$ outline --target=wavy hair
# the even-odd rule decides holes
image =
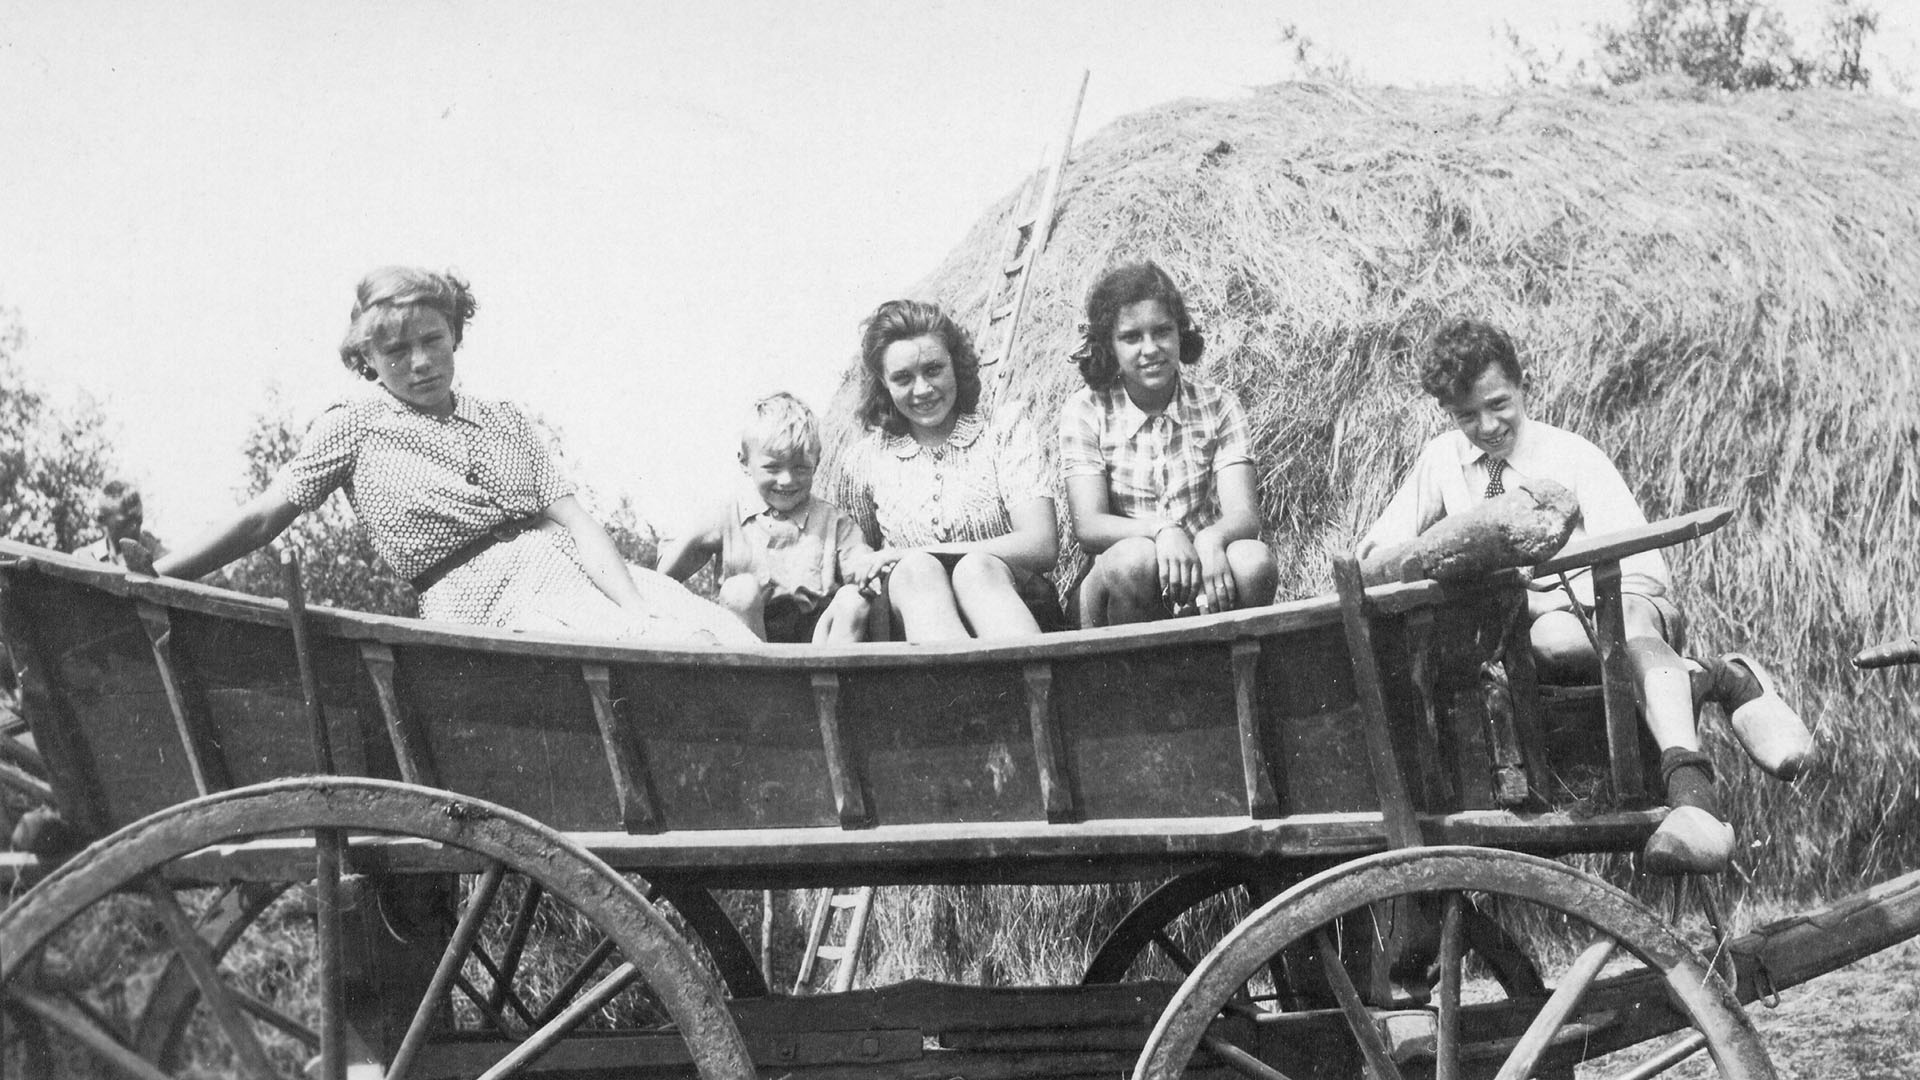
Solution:
[[[918,300],[893,300],[882,304],[862,325],[861,344],[862,395],[855,413],[868,429],[880,429],[893,436],[907,433],[910,423],[895,407],[884,377],[884,354],[895,343],[930,336],[939,338],[951,357],[957,387],[955,409],[957,415],[976,411],[981,393],[978,358],[969,335],[939,306]]]
[[[378,378],[368,362],[367,349],[374,337],[403,320],[409,307],[422,306],[440,312],[448,322],[456,349],[462,341],[465,327],[478,308],[468,283],[452,271],[437,272],[415,267],[389,266],[372,271],[359,282],[347,332],[338,350],[344,366],[370,381]]]
[[[1192,320],[1180,290],[1167,273],[1149,259],[1116,266],[1102,275],[1087,294],[1085,343],[1074,355],[1087,386],[1101,392],[1119,384],[1119,368],[1112,341],[1120,312],[1125,308],[1148,300],[1159,300],[1174,321],[1180,335],[1180,363],[1188,366],[1198,361],[1205,349],[1204,335]]]
[[[1514,345],[1508,333],[1491,323],[1470,317],[1449,319],[1425,341],[1420,350],[1420,383],[1424,391],[1438,400],[1464,395],[1489,366],[1498,365],[1516,387],[1524,384],[1524,374]]]

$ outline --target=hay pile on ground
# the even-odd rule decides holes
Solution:
[[[1920,863],[1920,676],[1850,673],[1844,660],[1856,646],[1920,628],[1920,402],[1914,358],[1920,336],[1920,114],[1883,99],[1816,92],[1707,97],[1676,90],[1475,92],[1338,89],[1292,83],[1237,101],[1176,103],[1115,122],[1076,151],[1015,360],[988,381],[996,403],[1045,418],[1080,382],[1070,361],[1085,290],[1106,265],[1151,255],[1181,283],[1210,341],[1201,372],[1238,390],[1255,429],[1264,512],[1283,567],[1282,596],[1326,591],[1330,553],[1350,545],[1443,419],[1416,388],[1409,350],[1441,315],[1477,313],[1511,329],[1533,373],[1535,416],[1585,434],[1613,455],[1653,518],[1721,502],[1739,508],[1729,529],[1674,558],[1697,648],[1741,648],[1773,660],[1818,731],[1829,762],[1791,789],[1762,781],[1715,724],[1708,737],[1736,794],[1742,870],[1781,894],[1846,889]],[[975,323],[1012,208],[1010,197],[916,291]]]

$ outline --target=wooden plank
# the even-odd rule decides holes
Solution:
[[[630,831],[641,833],[659,832],[666,827],[663,817],[656,809],[657,804],[646,762],[629,734],[619,725],[612,701],[610,669],[604,664],[590,663],[581,665],[582,677],[587,687],[595,719],[598,725],[617,796],[622,824]]]
[[[992,823],[992,829],[965,825],[884,825],[852,831],[831,827],[730,830],[684,830],[649,835],[585,831],[568,836],[613,867],[694,888],[815,888],[851,878],[875,884],[924,883],[1066,883],[1126,881],[1208,867],[1354,856],[1387,849],[1386,832],[1378,813],[1330,813],[1254,821],[1246,817],[1107,819],[1064,825],[1036,822]],[[1638,850],[1665,814],[1661,810],[1619,811],[1593,815],[1482,810],[1420,817],[1422,833],[1437,844],[1470,844],[1547,855]],[[310,839],[278,838],[209,849],[169,864],[169,880],[218,884],[242,880],[284,882],[312,872],[314,854]],[[429,842],[380,836],[350,837],[348,864],[368,874],[480,873],[485,860]]]
[[[28,562],[0,569],[0,627],[17,668],[20,710],[34,734],[35,746],[45,760],[55,797],[55,806],[64,821],[90,840],[111,831],[111,818],[104,792],[100,788],[91,755],[81,737],[82,729],[69,700],[51,677],[53,669],[40,654],[13,577],[27,570]]]
[[[838,674],[829,672],[814,672],[810,680],[815,700],[819,726],[839,821],[844,829],[859,829],[871,827],[873,823],[866,801],[860,776],[854,765],[838,715],[840,686]]]
[[[1051,664],[1034,663],[1023,666],[1032,736],[1044,809],[1048,820],[1055,823],[1075,820],[1078,815],[1068,777],[1066,754],[1055,720],[1051,694],[1053,675]]]
[[[1611,775],[1616,795],[1630,805],[1647,797],[1644,766],[1640,755],[1639,734],[1640,726],[1633,670],[1627,653],[1621,590],[1622,574],[1619,562],[1603,562],[1594,567],[1595,628],[1601,663]]]
[[[1540,577],[1606,561],[1616,561],[1627,556],[1692,540],[1711,533],[1724,526],[1734,513],[1732,506],[1710,507],[1643,526],[1587,538],[1562,548],[1554,557],[1533,567],[1533,575]]]
[[[1530,639],[1530,615],[1523,590],[1516,597],[1511,611],[1506,651],[1503,660],[1507,673],[1513,725],[1529,788],[1536,798],[1548,800],[1552,795],[1536,665]]]
[[[199,795],[230,789],[233,785],[217,733],[210,719],[204,694],[192,672],[180,663],[173,648],[171,618],[167,608],[143,601],[136,604],[137,613],[149,640],[156,666]]]
[[[483,654],[560,658],[576,662],[675,664],[704,668],[755,668],[773,670],[848,670],[1051,661],[1074,657],[1117,654],[1204,642],[1228,643],[1240,637],[1266,636],[1341,623],[1337,597],[1321,596],[1252,609],[1155,623],[1066,632],[989,646],[974,641],[940,644],[872,643],[854,646],[655,647],[446,624],[319,607],[307,609],[309,624],[317,634],[396,645],[429,645]],[[288,625],[284,603],[176,579],[131,578],[123,572],[106,573],[96,564],[0,539],[0,557],[14,556],[50,577],[75,582],[117,596],[131,596],[172,608],[275,628]],[[1375,587],[1367,598],[1378,612],[1388,614],[1445,603],[1465,587],[1429,581]],[[1488,586],[1519,580],[1518,572],[1500,571],[1486,578]]]
[[[1425,805],[1451,808],[1457,805],[1454,785],[1444,766],[1434,691],[1435,674],[1432,669],[1435,655],[1433,644],[1434,613],[1427,608],[1407,614],[1405,625],[1406,650],[1409,668],[1421,709],[1419,721],[1414,726],[1419,756],[1418,762]]]
[[[1367,599],[1358,563],[1351,555],[1340,556],[1334,560],[1334,575],[1340,598],[1347,643],[1353,669],[1356,694],[1361,704],[1369,757],[1387,836],[1394,847],[1418,846],[1422,843],[1419,827],[1402,770],[1393,751],[1390,723],[1368,619]]]
[[[403,778],[406,782],[432,787],[441,786],[437,770],[433,763],[427,738],[401,705],[395,683],[396,658],[391,647],[381,642],[363,641],[358,645],[362,663],[373,685],[377,702]]]
[[[1258,667],[1262,646],[1258,639],[1244,638],[1232,644],[1231,653],[1238,734],[1249,816],[1255,818],[1272,818],[1280,815],[1279,800],[1262,742],[1261,715],[1258,680]]]

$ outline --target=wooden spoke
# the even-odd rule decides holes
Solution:
[[[484,995],[463,975],[456,974],[451,987],[465,996],[494,1030],[503,1037],[510,1039],[516,1038],[515,1034],[502,1013],[487,1007]]]
[[[1439,968],[1436,1008],[1436,1080],[1462,1080],[1460,1069],[1461,996],[1462,968],[1464,956],[1463,897],[1458,893],[1449,893],[1446,898],[1442,921],[1438,962]]]
[[[1706,1036],[1698,1031],[1690,1031],[1675,1043],[1657,1052],[1620,1075],[1615,1080],[1647,1080],[1664,1072],[1697,1053],[1708,1045]]]
[[[1202,1037],[1201,1044],[1217,1058],[1241,1074],[1259,1080],[1292,1080],[1286,1074],[1262,1062],[1256,1057],[1218,1036],[1209,1034]]]
[[[130,1049],[99,1024],[85,1011],[63,1000],[19,987],[7,987],[7,998],[32,1013],[44,1022],[65,1031],[102,1061],[112,1066],[123,1075],[140,1080],[172,1080],[165,1073]]]
[[[353,949],[387,950],[400,984],[413,986],[399,1016],[361,993],[349,999],[349,1072],[389,1077],[479,1074],[513,1050],[492,1031],[447,1031],[443,1022],[449,992],[468,993],[483,1005],[488,994],[455,986],[484,921],[513,938],[515,920],[529,926],[520,950],[532,957],[549,922],[544,910],[525,920],[496,891],[508,872],[538,883],[542,898],[605,939],[581,967],[570,999],[611,965],[626,965],[617,983],[643,986],[647,1023],[669,1025],[651,1038],[667,1061],[689,1061],[705,1080],[748,1080],[755,1071],[718,983],[685,938],[631,881],[567,837],[509,809],[412,785],[347,776],[293,778],[214,794],[168,808],[99,840],[0,911],[0,989],[5,1008],[51,1034],[54,1052],[100,1059],[98,1073],[141,1080],[190,1075],[242,1075],[294,1080],[310,1075],[312,1050],[324,1040],[274,994],[239,985],[217,962],[250,935],[290,939],[310,963],[320,934],[296,908],[275,905],[273,886],[175,893],[156,883],[205,880],[207,870],[260,849],[281,860],[295,838],[336,829],[383,872],[352,880],[345,922]],[[105,923],[136,931],[146,920],[120,917],[119,906],[142,903],[149,892],[168,962],[158,974],[166,994],[142,1012],[126,1037],[85,1008],[85,998],[59,1001],[27,983]],[[568,1006],[585,1016],[607,991],[597,988],[578,1001],[562,1002],[535,1031],[555,1040],[569,1024]],[[458,918],[444,919],[444,875],[481,870]],[[376,854],[385,834],[418,841],[404,846],[420,861],[395,869]],[[283,865],[313,866],[311,851]],[[491,959],[507,955],[496,943]]]
[[[1587,947],[1562,979],[1545,1005],[1532,1022],[1497,1075],[1496,1080],[1525,1080],[1533,1075],[1541,1057],[1552,1044],[1561,1027],[1570,1017],[1615,950],[1618,942],[1608,937],[1603,937]]]
[[[1400,1080],[1401,1074],[1393,1061],[1369,1010],[1361,998],[1346,969],[1334,939],[1324,926],[1314,931],[1315,950],[1321,961],[1324,973],[1363,1055],[1377,1080]]]
[[[1606,1056],[1612,1080],[1646,1080],[1705,1045],[1720,1080],[1775,1080],[1776,1075],[1730,984],[1644,903],[1572,866],[1520,853],[1486,848],[1432,847],[1384,852],[1343,864],[1296,884],[1248,916],[1202,959],[1163,1012],[1138,1061],[1133,1080],[1174,1080],[1239,1017],[1235,1003],[1246,982],[1282,957],[1310,949],[1337,1009],[1286,1010],[1259,1015],[1259,1064],[1288,1072],[1397,1078],[1404,1072],[1444,1080],[1489,1077],[1571,1076],[1580,1063]],[[1517,928],[1584,926],[1593,943],[1570,963],[1547,965],[1546,989],[1522,931],[1502,929],[1502,922]],[[1417,906],[1435,911],[1437,925],[1397,925],[1368,942],[1345,941],[1354,956],[1342,957],[1335,933],[1355,915]],[[1698,1031],[1625,1071],[1608,1056],[1670,1032]],[[1388,996],[1369,1008],[1348,971],[1357,958],[1386,975]],[[1481,962],[1473,994],[1462,986],[1469,953]],[[1637,967],[1602,976],[1614,955],[1631,956]],[[1427,999],[1428,964],[1438,962],[1438,976]],[[1484,940],[1503,954],[1497,962],[1479,951]],[[1254,1045],[1236,1035],[1237,1046],[1250,1051]],[[1496,983],[1505,994],[1482,995]]]
[[[339,829],[315,830],[316,872],[314,886],[320,1005],[322,1016],[319,1080],[346,1080],[345,1022],[346,1000],[340,884],[344,837]]]
[[[387,1070],[387,1080],[403,1080],[430,1030],[441,1002],[452,986],[490,908],[506,869],[504,863],[495,862],[488,868],[474,888],[467,905],[418,1006],[414,1017]],[[477,1003],[485,1000],[476,996]]]
[[[202,1000],[210,1009],[244,1072],[264,1080],[272,1076],[273,1069],[256,1033],[219,973],[210,949],[178,902],[170,888],[160,881],[149,879],[147,894],[171,943],[197,984]]]
[[[517,994],[511,993],[508,984],[510,978],[483,947],[477,943],[473,947],[470,955],[488,975],[492,983],[492,990],[474,1003],[486,1011],[504,1016],[506,1010],[494,1001],[496,997],[503,999],[505,1007],[511,1009],[525,1024],[533,1024],[533,1017]]]
[[[536,1019],[536,1027],[543,1027],[564,1011],[575,995],[615,951],[614,943],[609,939],[603,939],[574,969],[556,990],[545,1007]]]
[[[1190,973],[1194,967],[1194,962],[1165,931],[1156,931],[1152,936],[1153,941],[1166,953],[1170,961],[1184,974]]]
[[[507,995],[512,993],[511,983],[516,974],[543,892],[537,882],[527,881],[506,937],[494,988],[488,999],[489,1005],[496,1009],[501,1008]]]
[[[638,978],[638,970],[630,963],[623,963],[592,988],[535,1031],[481,1076],[477,1080],[497,1080],[515,1075],[518,1071],[536,1060],[589,1015],[610,1001]]]

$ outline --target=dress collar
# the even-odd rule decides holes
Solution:
[[[384,402],[390,410],[400,415],[415,416],[431,420],[457,419],[476,426],[481,426],[482,420],[478,405],[469,395],[457,390],[453,392],[454,404],[453,412],[446,418],[436,417],[401,400],[382,387],[376,385],[373,390],[376,399]]]
[[[925,450],[930,456],[940,457],[955,449],[962,449],[970,446],[977,441],[985,429],[985,422],[977,411],[970,411],[960,415],[945,442],[938,447],[924,447],[909,433],[887,436],[883,444],[886,450],[901,460],[911,459]]]
[[[1117,385],[1110,391],[1116,402],[1115,410],[1122,422],[1122,429],[1130,434],[1140,430],[1156,416],[1164,416],[1177,427],[1187,425],[1194,404],[1195,392],[1183,376],[1177,384],[1175,393],[1166,406],[1157,412],[1148,412],[1135,404],[1123,385]]]

